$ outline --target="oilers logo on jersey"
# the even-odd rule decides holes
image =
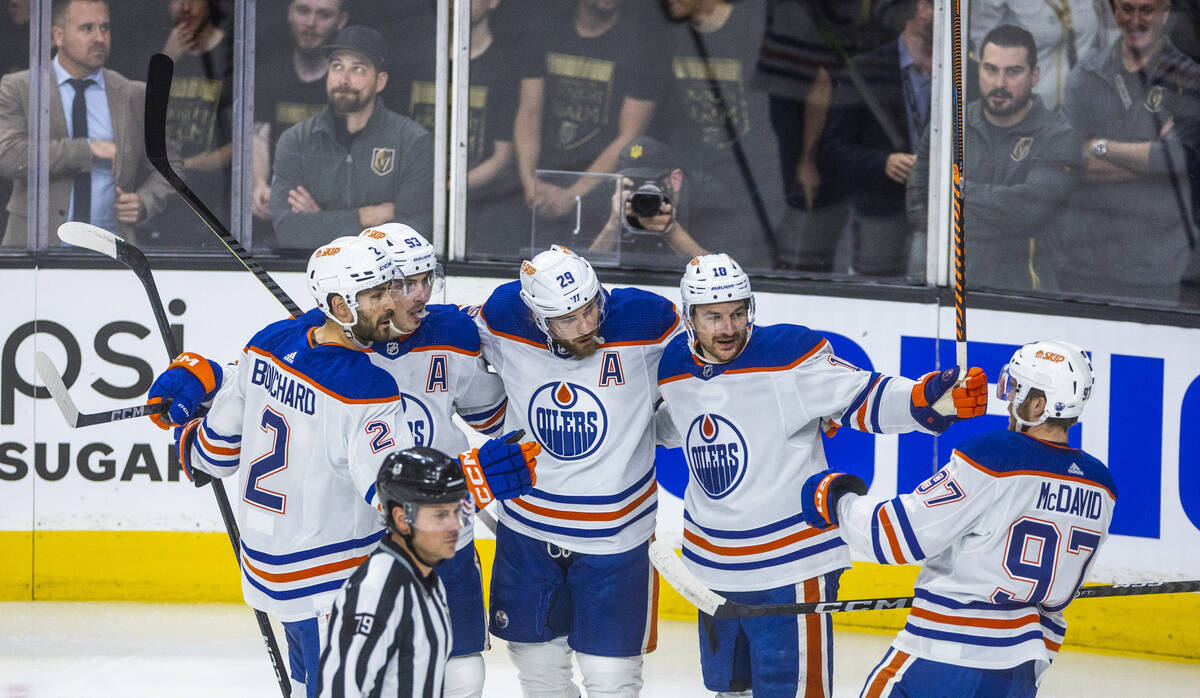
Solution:
[[[607,431],[608,419],[603,405],[593,392],[575,383],[556,381],[539,386],[530,399],[528,410],[528,422],[533,428],[537,439],[546,451],[559,460],[568,461],[583,459],[593,454],[603,441]]]
[[[711,499],[719,499],[727,495],[737,487],[746,473],[748,462],[748,448],[743,434],[727,417],[713,413],[702,413],[691,422],[684,441],[684,451],[694,480]]]
[[[402,409],[405,421],[408,425],[412,434],[414,445],[421,446],[428,446],[433,443],[435,422],[428,406],[421,400],[410,393],[401,392]]]

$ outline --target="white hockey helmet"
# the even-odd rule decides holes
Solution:
[[[604,319],[606,297],[598,278],[589,262],[565,247],[553,244],[550,249],[537,254],[532,260],[523,261],[520,270],[520,297],[533,314],[536,324],[550,339],[554,339],[547,321],[579,310],[595,299],[599,310],[599,323]]]
[[[694,306],[747,299],[747,334],[752,330],[755,317],[755,303],[748,275],[732,257],[726,253],[700,255],[689,261],[680,282],[683,315],[689,344],[694,353],[696,340],[691,315]]]
[[[401,223],[392,222],[364,229],[359,235],[383,246],[390,255],[397,271],[407,279],[429,272],[428,283],[431,295],[440,292],[444,283],[444,273],[442,265],[438,263],[435,249],[426,238],[409,226]]]
[[[1016,351],[1008,363],[1001,369],[997,383],[997,396],[1013,403],[1013,415],[1020,424],[1029,427],[1043,423],[1048,418],[1076,418],[1080,416],[1094,384],[1094,374],[1091,360],[1081,347],[1062,341],[1038,341],[1027,344]],[[1037,388],[1045,394],[1046,408],[1038,420],[1029,423],[1016,415],[1016,410],[1027,398],[1031,388]]]
[[[308,263],[307,274],[310,290],[319,308],[331,319],[348,330],[357,323],[358,293],[399,278],[390,256],[384,252],[382,246],[365,238],[354,236],[342,236],[315,250]],[[352,318],[349,323],[339,320],[333,315],[329,300],[331,293],[342,297],[351,311]]]

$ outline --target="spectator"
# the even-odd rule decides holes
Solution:
[[[905,214],[905,186],[916,158],[915,147],[928,122],[930,112],[933,10],[931,0],[895,0],[875,6],[878,13],[892,26],[902,23],[903,28],[898,39],[850,61],[838,79],[835,114],[827,121],[823,149],[842,177],[851,183],[854,240],[852,267],[857,274],[877,276],[899,276],[905,273],[909,256],[909,229]],[[831,270],[838,240],[836,235],[803,243],[825,271]],[[815,234],[841,231],[811,231]]]
[[[1061,223],[1060,217],[1076,184],[1080,141],[1060,112],[1048,109],[1035,90],[1040,80],[1038,52],[1031,32],[1014,25],[1002,25],[987,33],[982,41],[978,73],[982,98],[966,105],[965,212],[970,238],[966,277],[971,288],[1054,291],[1053,260],[1049,252],[1050,232]],[[924,230],[927,226],[929,128],[925,131],[908,186],[908,210],[913,229]]]
[[[104,0],[57,0],[53,3],[51,35],[57,52],[44,84],[50,99],[50,177],[48,232],[50,246],[58,245],[57,226],[68,220],[85,220],[114,231],[135,242],[134,225],[159,213],[172,189],[153,171],[144,153],[143,119],[145,85],[104,68],[111,44],[108,5]],[[14,186],[7,208],[9,217],[2,245],[24,247],[27,243],[29,70],[22,70],[0,78],[0,176],[12,179]],[[51,78],[59,88],[51,89]]]
[[[351,23],[379,28],[388,35],[385,55],[391,78],[379,96],[390,109],[415,121],[433,133],[437,106],[436,75],[437,3],[429,0],[347,0]]]
[[[758,249],[742,249],[739,239],[728,239],[716,245],[720,249],[730,249],[752,269],[774,268],[775,250],[773,235],[784,209],[776,137],[770,126],[767,92],[747,84],[760,52],[758,44],[766,18],[766,0],[742,0],[735,4],[725,0],[663,0],[663,6],[673,23],[664,43],[670,47],[670,89],[659,107],[653,131],[677,153],[687,154],[687,171],[704,171],[718,188],[721,200],[737,213],[731,223],[753,241],[767,244],[770,256],[763,258]]]
[[[468,105],[467,164],[467,210],[468,242],[472,253],[511,258],[518,254],[521,246],[530,244],[529,219],[523,206],[512,138],[513,122],[518,100],[518,80],[513,74],[513,50],[511,44],[493,33],[490,14],[500,5],[500,0],[471,0],[470,29],[470,83]]]
[[[972,46],[981,51],[983,37],[993,28],[1005,24],[1018,25],[1033,34],[1039,52],[1036,62],[1042,75],[1035,89],[1046,108],[1053,110],[1060,106],[1069,73],[1082,60],[1107,48],[1116,37],[1116,25],[1108,2],[1093,0],[974,0],[970,6],[970,38]]]
[[[377,96],[388,80],[383,38],[376,30],[360,25],[350,25],[339,31],[333,43],[322,48],[330,63],[325,85],[329,103],[323,111],[283,132],[278,143],[271,192],[271,211],[280,245],[292,248],[321,243],[334,230],[369,227],[397,220],[419,230],[432,228],[432,136],[413,121],[385,108]]]
[[[787,206],[777,233],[778,267],[806,271],[830,271],[832,264],[823,241],[839,238],[850,212],[846,185],[838,175],[838,170],[822,160],[820,143],[829,111],[833,88],[832,74],[842,66],[844,57],[865,52],[882,44],[878,23],[872,21],[867,5],[860,5],[856,14],[852,3],[769,0],[766,25],[754,83],[770,92],[770,118],[779,144],[779,156]]]
[[[617,166],[623,180],[615,186],[608,220],[590,248],[592,252],[620,252],[622,262],[648,266],[669,266],[727,245],[738,248],[751,264],[764,268],[771,268],[772,252],[766,229],[745,223],[744,203],[729,196],[723,185],[716,185],[706,173],[680,167],[682,160],[662,143],[648,136],[637,138],[623,149]],[[640,213],[634,195],[653,197],[652,191],[662,192],[661,202]],[[655,190],[643,189],[643,185],[651,185]]]
[[[1189,240],[1195,239],[1186,169],[1189,150],[1197,149],[1200,112],[1200,66],[1178,51],[1164,35],[1170,7],[1169,0],[1121,0],[1114,5],[1114,14],[1122,36],[1106,51],[1084,60],[1069,78],[1063,104],[1067,118],[1084,139],[1086,183],[1073,198],[1072,225],[1063,231],[1058,279],[1064,291],[1177,302],[1180,279],[1189,260]]]
[[[279,52],[256,53],[264,57],[257,69],[253,155],[253,194],[251,209],[255,219],[269,222],[271,218],[270,203],[270,165],[279,136],[288,128],[320,112],[325,106],[325,80],[329,63],[321,51],[347,23],[348,15],[343,6],[343,0],[293,0],[287,6],[286,19],[290,46]],[[255,241],[269,231],[270,225],[260,225],[255,221]]]
[[[231,205],[233,47],[232,33],[223,28],[224,11],[215,0],[168,0],[169,13],[174,23],[161,49],[175,64],[166,128],[167,140],[179,145],[182,162],[179,174],[218,217],[228,224]],[[195,224],[195,215],[182,199],[174,199],[155,227],[153,237],[158,244],[196,246],[219,244],[213,236]]]
[[[577,197],[585,196],[601,180],[582,176],[566,187],[542,180],[535,185],[535,168],[594,173],[613,173],[622,147],[648,130],[661,87],[648,54],[655,38],[647,35],[642,24],[622,8],[625,0],[577,0],[572,14],[538,23],[537,31],[546,33],[522,74],[519,103],[513,133],[520,178],[526,202],[535,213],[553,220],[575,210]]]

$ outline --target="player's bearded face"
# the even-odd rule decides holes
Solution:
[[[393,281],[358,293],[357,321],[352,330],[355,337],[363,345],[387,340],[390,336],[390,327],[395,314],[394,304],[402,289],[401,282]]]
[[[598,332],[600,321],[600,311],[598,302],[594,300],[576,311],[560,317],[547,319],[547,324],[554,341],[575,357],[586,358],[596,352],[600,342]]]
[[[690,320],[701,352],[708,359],[719,362],[726,362],[736,357],[744,347],[748,336],[748,302],[743,300],[701,305],[692,308]]]

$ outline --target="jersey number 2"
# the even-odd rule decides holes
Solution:
[[[1081,584],[1101,538],[1099,532],[1072,526],[1067,537],[1066,555],[1060,555],[1061,534],[1057,526],[1051,522],[1026,516],[1010,525],[1010,533],[1004,556],[1003,566],[1011,578],[1031,584],[1033,589],[1026,595],[1022,596],[999,587],[992,593],[992,602],[999,603],[1018,601],[1043,604],[1048,611],[1059,611],[1068,604]],[[1070,577],[1074,583],[1067,589],[1058,589],[1049,600],[1060,573]]]
[[[275,513],[284,514],[286,505],[286,495],[263,488],[261,484],[263,480],[287,468],[288,458],[288,442],[290,429],[284,416],[267,407],[262,413],[261,428],[265,433],[273,434],[272,446],[268,452],[250,463],[244,496],[245,501],[255,506]]]

